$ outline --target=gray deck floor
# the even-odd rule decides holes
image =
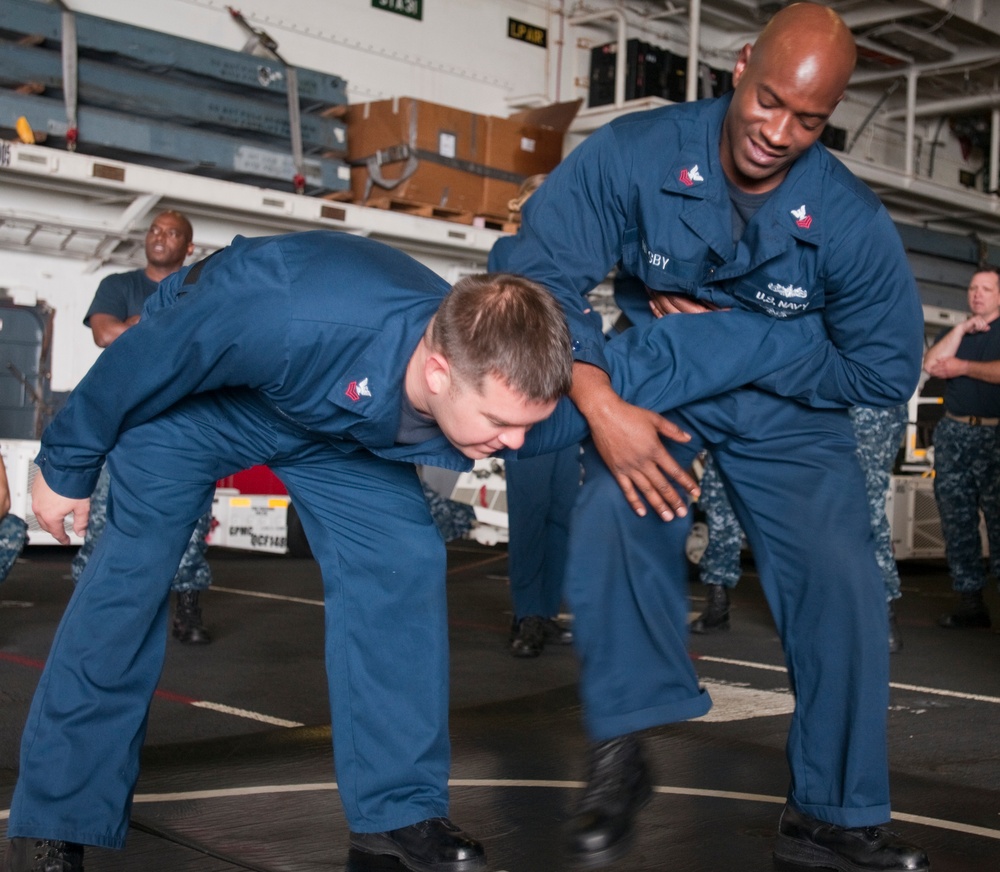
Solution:
[[[204,598],[206,620],[217,638],[210,647],[190,648],[171,641],[159,693],[154,701],[128,847],[123,852],[88,850],[86,872],[228,872],[233,869],[362,872],[400,870],[395,861],[354,855],[347,848],[347,831],[335,788],[322,657],[322,613],[319,574],[312,561],[211,550],[215,587]],[[584,750],[572,647],[548,648],[537,660],[515,660],[505,651],[509,614],[505,550],[462,543],[450,547],[449,603],[452,646],[453,819],[486,843],[493,872],[554,872],[561,868],[559,830],[579,792]],[[641,816],[633,851],[612,869],[761,872],[772,869],[771,848],[788,776],[783,751],[790,704],[779,646],[751,564],[735,595],[732,632],[692,638],[691,653],[717,704],[706,719],[654,730],[646,738],[658,791]],[[1000,869],[1000,635],[992,631],[945,631],[934,626],[935,616],[951,607],[952,597],[942,563],[902,563],[904,595],[899,607],[905,649],[892,658],[890,746],[896,831],[928,848],[934,872],[985,872]],[[68,550],[31,548],[0,589],[0,836],[4,833],[24,717],[55,627],[70,593]],[[700,609],[701,587],[691,585],[692,612]],[[1000,620],[1000,596],[992,589],[987,598]]]

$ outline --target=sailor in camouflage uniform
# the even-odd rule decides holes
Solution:
[[[1000,578],[1000,444],[997,431],[1000,424],[1000,333],[995,323],[1000,316],[1000,276],[995,268],[985,268],[973,274],[968,289],[969,318],[941,336],[925,356],[924,367],[931,376],[945,379],[944,416],[934,427],[935,496],[938,506],[952,586],[960,598],[956,610],[939,618],[938,625],[948,628],[990,628],[990,613],[982,597],[987,577],[980,531],[980,510],[985,519],[993,574]]]
[[[109,275],[102,280],[83,322],[91,330],[95,344],[105,349],[139,320],[145,301],[156,291],[159,282],[182,267],[186,258],[193,253],[193,229],[189,220],[178,211],[166,211],[154,216],[145,236],[144,249],[147,262],[145,268]],[[205,644],[212,640],[202,621],[200,592],[210,586],[212,577],[205,555],[207,547],[204,537],[211,527],[211,513],[199,520],[193,535],[201,539],[192,538],[179,566],[171,587],[177,597],[172,631],[174,638],[186,643]],[[109,483],[108,474],[103,471],[91,499],[90,520],[84,541],[73,562],[71,570],[74,583],[78,581],[101,533],[105,529]]]
[[[212,572],[206,556],[207,546],[206,537],[211,530],[212,515],[210,511],[199,519],[180,562],[170,588],[176,593],[177,601],[172,628],[173,637],[184,643],[197,644],[208,644],[211,640],[211,636],[203,624],[199,598],[200,592],[205,590],[212,584]],[[107,523],[107,511],[110,477],[105,466],[92,495],[86,535],[71,564],[71,573],[74,584],[79,580],[99,538]]]
[[[5,580],[10,571],[21,552],[26,542],[26,525],[23,519],[13,514],[7,514],[0,522],[0,581]]]
[[[26,525],[23,519],[10,513],[11,500],[5,465],[0,458],[0,519],[0,566],[0,582],[4,581],[21,552],[26,542]]]
[[[891,652],[899,651],[902,643],[892,603],[901,596],[900,579],[893,552],[891,531],[886,512],[886,498],[891,474],[907,422],[907,407],[902,404],[887,408],[856,406],[849,410],[857,443],[857,454],[864,474],[877,562],[883,577],[889,614],[889,647]],[[701,634],[729,628],[729,592],[740,579],[740,556],[743,534],[729,500],[715,464],[708,454],[700,483],[701,495],[699,503],[705,513],[709,532],[707,546],[699,564],[700,578],[709,587],[706,610],[690,624],[691,632]]]
[[[858,457],[864,474],[877,562],[883,577],[889,617],[889,646],[892,653],[903,647],[895,614],[894,601],[901,596],[900,578],[893,551],[891,530],[886,512],[886,498],[892,472],[908,420],[906,404],[885,408],[854,406],[849,411],[858,445]]]
[[[729,592],[739,581],[741,572],[740,559],[743,533],[730,503],[716,465],[710,453],[705,456],[700,484],[701,492],[698,505],[704,512],[708,529],[708,543],[698,564],[701,582],[707,586],[707,608],[690,625],[691,632],[699,634],[729,629]]]

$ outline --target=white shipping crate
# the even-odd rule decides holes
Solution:
[[[894,552],[897,560],[945,557],[945,545],[933,489],[933,478],[920,476],[892,476],[887,501],[887,512],[891,527]],[[984,522],[981,516],[980,527],[984,556],[988,555],[988,544]]]
[[[207,539],[209,545],[280,554],[287,553],[287,520],[289,497],[280,495],[244,495],[233,489],[217,488],[212,509],[213,525]]]
[[[472,471],[459,474],[450,495],[451,500],[473,506],[476,522],[467,536],[485,545],[494,545],[509,541],[509,531],[506,486],[503,461],[495,458],[486,458],[476,461]]]

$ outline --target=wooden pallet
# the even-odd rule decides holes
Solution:
[[[484,215],[395,197],[375,196],[363,201],[354,201],[359,205],[441,220],[513,233],[517,230],[519,222],[509,220],[509,216]]]

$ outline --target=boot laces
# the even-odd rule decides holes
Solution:
[[[63,841],[47,840],[40,840],[35,842],[35,853],[33,857],[34,862],[32,868],[32,872],[72,872],[75,866],[74,861],[68,857],[72,852],[68,843]]]

